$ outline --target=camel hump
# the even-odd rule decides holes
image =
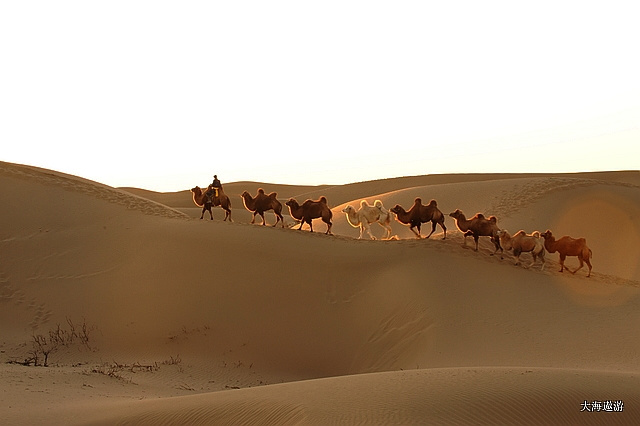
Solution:
[[[420,197],[416,197],[414,201],[414,204],[422,204],[422,199]]]
[[[488,220],[494,223],[495,225],[497,222],[497,217],[492,215],[493,216],[490,216]]]
[[[258,188],[258,193],[261,194],[265,194],[265,192],[263,188]]]
[[[326,197],[322,196],[321,198],[320,196],[319,202],[326,204],[327,204],[327,200]]]
[[[539,231],[535,231],[530,235],[536,238],[541,238],[541,233]]]
[[[484,215],[481,213],[475,213],[477,214],[473,217],[476,219],[486,219]]]
[[[383,207],[383,204],[381,200],[375,200],[374,202],[374,206],[380,209],[384,208]]]
[[[276,199],[277,198],[277,194],[276,192],[272,192],[267,196],[273,199]]]
[[[437,207],[437,201],[435,199],[431,199],[429,203],[429,206],[436,207]]]
[[[514,237],[517,236],[526,235],[526,232],[523,230],[519,230],[514,236]]]
[[[368,200],[363,200],[365,199],[361,200],[360,204],[361,208],[367,206],[369,206],[368,202],[366,201]]]

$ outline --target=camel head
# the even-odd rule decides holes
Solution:
[[[191,192],[195,194],[199,194],[200,193],[201,195],[202,191],[201,188],[198,186],[196,186],[190,190]]]
[[[462,211],[458,209],[455,210],[455,211],[449,214],[449,216],[454,218],[455,219],[463,218],[464,219],[465,217]]]
[[[354,206],[348,205],[341,211],[345,213],[350,213],[355,211],[355,208],[353,207]]]
[[[390,209],[390,211],[396,214],[403,213],[405,213],[405,211],[403,207],[397,204],[395,206]]]
[[[295,199],[291,198],[284,204],[292,208],[297,208],[299,206],[297,201]]]
[[[543,233],[540,234],[540,236],[546,240],[549,239],[554,239],[554,238],[551,231],[549,230],[548,230]]]
[[[242,198],[243,196],[243,198],[250,195],[245,189],[241,195]]]
[[[504,249],[509,250],[512,248],[511,240],[511,236],[508,232],[507,230],[501,230],[497,231],[496,235],[499,239],[501,244]]]

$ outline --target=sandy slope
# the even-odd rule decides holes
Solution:
[[[640,254],[636,248],[639,235],[640,192],[638,172],[549,176],[486,176],[418,177],[323,188],[334,207],[334,236],[252,225],[239,202],[234,205],[234,223],[193,219],[188,191],[185,204],[176,195],[125,191],[51,171],[0,162],[0,181],[4,202],[0,210],[0,371],[2,375],[0,416],[15,425],[60,419],[69,424],[129,422],[153,424],[268,423],[504,423],[639,423],[640,344],[636,337],[640,322]],[[358,231],[346,222],[340,208],[365,197],[409,206],[415,197],[435,198],[445,214],[457,208],[497,215],[504,229],[546,230],[586,237],[594,253],[594,277],[557,273],[557,255],[549,255],[545,272],[513,265],[510,257],[489,256],[490,244],[484,240],[478,253],[466,247],[452,220],[447,217],[448,239],[418,240],[401,224],[392,225],[400,241],[357,241]],[[75,341],[51,354],[48,368],[4,363],[24,360],[32,349],[32,335],[46,335],[58,325],[68,329],[67,318],[77,327],[89,326],[89,348]],[[623,413],[579,413],[583,400],[625,400]],[[316,198],[313,188],[252,184],[288,196]]]

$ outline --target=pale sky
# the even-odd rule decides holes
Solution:
[[[209,183],[216,172],[223,182],[247,180],[295,184],[338,184],[388,177],[437,173],[492,172],[549,172],[640,169],[640,7],[631,2],[454,2],[408,1],[83,1],[7,1],[0,3],[0,160],[45,167],[115,186],[133,186],[159,191],[178,191]]]

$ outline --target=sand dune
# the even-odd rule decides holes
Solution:
[[[589,173],[565,175],[465,175],[410,177],[338,186],[308,187],[241,182],[224,185],[233,202],[233,223],[221,222],[222,210],[214,210],[217,220],[198,220],[201,211],[192,205],[189,191],[164,194],[129,188],[121,190],[62,173],[0,162],[0,186],[3,192],[0,235],[0,355],[2,378],[0,415],[10,424],[58,423],[73,424],[326,424],[330,423],[403,424],[637,424],[640,419],[640,345],[636,336],[640,323],[640,226],[640,172]],[[359,231],[347,223],[341,208],[365,199],[409,206],[415,197],[435,198],[445,215],[456,209],[497,215],[500,226],[511,231],[551,228],[554,233],[585,237],[593,251],[594,272],[588,280],[584,269],[575,275],[558,272],[557,254],[547,254],[547,269],[515,267],[511,256],[489,256],[492,244],[483,240],[479,251],[463,247],[463,237],[447,216],[448,238],[442,241],[440,230],[428,240],[416,240],[406,226],[393,222],[398,241],[356,240]],[[334,236],[248,224],[251,215],[241,206],[239,193],[261,186],[282,198],[316,198],[324,193],[334,208]],[[77,338],[51,350],[48,368],[20,365],[34,354],[33,336],[70,332],[71,324],[81,337],[84,324],[87,344]],[[583,401],[619,401],[624,401],[624,412],[580,412]],[[567,264],[574,269],[578,260],[569,258]],[[374,225],[374,233],[381,237],[383,229]]]

